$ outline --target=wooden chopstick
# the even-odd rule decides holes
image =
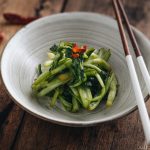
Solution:
[[[150,76],[146,66],[141,52],[135,37],[133,31],[131,27],[127,16],[123,6],[120,0],[117,0],[119,8],[120,8],[120,12],[122,13],[123,20],[124,19],[127,30],[132,44],[136,57],[141,71],[145,82],[148,90],[149,95],[150,93]]]
[[[121,1],[119,0],[117,0],[118,5],[121,13],[122,13],[122,16],[125,22],[126,27],[128,31],[129,36],[134,50],[136,57],[141,56],[142,55],[136,40],[132,30],[127,16]]]
[[[119,29],[122,42],[126,59],[127,64],[129,71],[130,76],[133,88],[135,95],[140,116],[144,131],[145,136],[146,138],[147,144],[150,144],[150,122],[147,110],[145,104],[144,100],[140,86],[136,72],[132,57],[130,53],[130,52],[127,40],[123,26],[121,16],[119,10],[118,4],[116,0],[113,0],[113,5],[115,13],[116,16]]]

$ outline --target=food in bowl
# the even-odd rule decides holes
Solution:
[[[46,61],[42,64],[38,64],[37,70],[38,76],[34,81],[32,85],[32,89],[35,96],[42,98],[49,97],[49,101],[50,107],[56,106],[58,101],[59,101],[65,110],[72,112],[78,112],[81,108],[83,109],[92,110],[96,109],[99,105],[101,101],[105,101],[106,105],[110,107],[113,103],[117,93],[118,85],[117,81],[116,76],[111,66],[108,62],[111,55],[110,49],[100,48],[98,51],[94,48],[89,48],[85,45],[80,46],[75,43],[71,42],[60,42],[58,45],[54,44],[50,49],[48,53],[49,60]]]

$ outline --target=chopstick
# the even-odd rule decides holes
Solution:
[[[123,26],[121,16],[120,14],[118,5],[119,4],[119,0],[118,1],[118,4],[117,1],[115,0],[113,0],[113,5],[115,13],[116,16],[119,29],[122,42],[126,59],[127,64],[129,71],[130,76],[133,88],[135,95],[140,116],[144,131],[144,132],[146,139],[147,144],[150,144],[150,122],[147,110],[145,104],[144,100],[140,86],[136,72],[132,57],[130,53],[130,52],[127,40]],[[139,58],[140,57],[140,63],[141,67],[139,68],[143,67],[142,59],[141,58],[142,57],[141,53],[137,53],[137,58]],[[136,49],[136,52],[140,52],[139,49]],[[126,15],[126,19],[127,21],[127,17]],[[134,37],[134,41],[136,41],[135,39]],[[144,69],[140,70],[143,71],[143,70]],[[121,6],[120,4],[119,6]]]
[[[142,54],[138,45],[136,39],[134,35],[128,19],[126,13],[122,4],[120,0],[117,0],[118,4],[119,7],[125,22],[126,27],[131,41],[136,57],[140,68],[142,74],[145,82],[146,84],[147,90],[148,88],[148,92],[150,95],[150,76],[144,61]]]

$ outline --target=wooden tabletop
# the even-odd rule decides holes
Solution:
[[[139,115],[137,110],[130,114],[120,119],[105,123],[92,127],[79,128],[67,127],[58,125],[48,122],[44,121],[33,116],[26,112],[15,104],[14,103],[5,90],[3,85],[0,80],[0,150],[14,149],[37,150],[48,150],[46,149],[55,150],[122,150],[145,150],[150,148],[145,145],[144,135]],[[86,11],[102,13],[110,16],[114,16],[111,0],[12,0],[0,0],[0,32],[2,31],[5,35],[4,39],[0,45],[0,51],[2,52],[4,47],[7,43],[11,36],[15,34],[23,25],[13,25],[9,24],[5,21],[3,17],[3,13],[13,12],[25,16],[34,16],[39,13],[42,16],[71,11]],[[136,27],[141,31],[150,39],[150,0],[124,0],[124,5],[129,18],[132,25]],[[150,114],[150,100],[148,100],[146,104],[149,109]]]

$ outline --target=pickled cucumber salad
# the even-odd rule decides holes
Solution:
[[[49,107],[56,107],[59,102],[63,108],[67,111],[73,112],[77,112],[81,109],[85,109],[90,111],[96,109],[102,101],[109,107],[112,106],[116,96],[118,84],[117,81],[116,76],[110,65],[108,61],[111,55],[111,51],[107,49],[103,48],[97,49],[88,47],[85,45],[77,45],[76,43],[68,42],[60,42],[58,45],[54,44],[50,49],[48,53],[48,60],[43,63],[38,65],[37,68],[38,77],[33,81],[32,88],[34,95],[40,98],[49,97]]]

